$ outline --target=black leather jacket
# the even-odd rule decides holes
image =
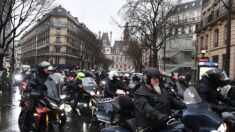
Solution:
[[[143,84],[135,91],[134,95],[134,99],[136,108],[136,123],[138,127],[142,127],[144,128],[149,127],[153,129],[154,131],[158,131],[160,129],[165,126],[166,123],[169,119],[169,117],[172,113],[172,109],[181,109],[186,108],[186,105],[182,102],[173,98],[168,94],[164,88],[161,88],[161,93],[160,95],[146,86],[147,85]]]
[[[37,74],[35,77],[31,78],[31,79],[28,84],[27,87],[27,91],[37,91],[44,92],[48,89],[47,88],[44,84],[44,83],[48,78],[48,76],[41,74]]]
[[[203,76],[201,80],[200,79],[200,83],[197,90],[198,90],[198,92],[202,99],[208,103],[211,107],[213,109],[218,112],[229,111],[229,106],[226,105],[231,105],[231,102],[220,94],[217,90],[218,86],[219,87],[216,83],[216,82],[213,83],[209,81],[207,77]]]
[[[125,91],[127,91],[127,87],[126,89],[127,86],[125,84],[118,80],[111,80],[107,77],[105,81],[106,82],[104,92],[104,97],[108,98],[108,97],[112,98],[117,96],[116,91],[118,90],[116,89],[121,89]]]

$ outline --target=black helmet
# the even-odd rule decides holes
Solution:
[[[214,83],[218,84],[218,86],[222,86],[226,84],[230,79],[229,78],[225,72],[226,71],[224,71],[220,69],[210,69],[212,70],[208,70],[206,73],[207,78],[208,76],[209,81],[213,82]]]
[[[147,84],[150,84],[150,79],[154,77],[156,78],[160,78],[161,74],[159,70],[156,68],[149,68],[145,70],[144,75],[144,79]]]

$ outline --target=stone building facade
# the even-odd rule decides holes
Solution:
[[[227,37],[227,11],[222,2],[217,0],[203,0],[202,3],[201,20],[200,24],[197,25],[197,49],[198,57],[202,56],[201,52],[202,50],[206,50],[206,55],[204,56],[209,57],[210,61],[213,61],[218,63],[219,68],[223,69],[225,66],[226,47]],[[231,32],[231,39],[230,70],[230,78],[234,79],[235,77],[235,0],[231,0],[233,1],[232,11]],[[228,0],[225,0],[226,5],[228,2]]]
[[[172,11],[169,12],[169,21],[173,23],[175,25],[172,36],[166,41],[165,58],[164,55],[164,45],[163,47],[160,51],[160,64],[159,64],[161,69],[165,69],[166,72],[178,72],[182,74],[185,74],[186,72],[190,72],[195,68],[194,64],[195,44],[194,36],[195,36],[196,25],[199,21],[200,23],[201,0],[193,0],[193,1],[182,3],[178,5],[175,6]],[[164,61],[165,63],[165,68],[164,65]]]
[[[79,38],[77,34],[82,33],[80,28],[86,28],[84,24],[79,22],[76,17],[73,17],[70,12],[65,9],[61,6],[58,6],[50,12],[46,14],[39,20],[38,20],[37,24],[24,34],[20,40],[21,50],[21,60],[22,64],[26,64],[28,65],[35,66],[38,62],[43,61],[47,61],[56,66],[66,68],[71,68],[76,65],[80,63],[80,56],[82,48],[82,42]]]

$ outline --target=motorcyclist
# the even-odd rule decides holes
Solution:
[[[149,132],[154,132],[158,131],[165,126],[168,121],[174,117],[179,114],[175,114],[172,110],[173,109],[183,109],[187,106],[182,102],[176,99],[169,95],[165,89],[159,86],[160,85],[160,81],[159,81],[161,77],[160,71],[156,68],[148,68],[144,73],[144,82],[134,93],[134,101],[136,108],[136,123],[137,127],[140,131]]]
[[[34,91],[45,92],[47,89],[45,85],[44,86],[44,82],[48,79],[49,73],[48,68],[50,64],[49,62],[43,61],[39,63],[37,67],[37,71],[36,76],[32,78],[29,82],[27,86],[27,90],[25,91],[31,91],[29,92]]]
[[[138,74],[134,74],[133,78],[131,79],[135,82],[140,82],[141,79],[136,75]]]
[[[108,76],[105,81],[106,82],[105,84],[104,93],[104,97],[107,98],[113,98],[119,95],[116,94],[117,89],[121,89],[122,90],[127,91],[126,87],[127,87],[124,83],[123,84],[119,78],[119,74],[115,71],[110,71]]]
[[[214,110],[219,113],[226,111],[232,111],[233,108],[228,105],[231,105],[229,100],[220,94],[217,90],[218,87],[223,87],[229,79],[227,75],[223,70],[217,69],[213,69],[206,71],[206,72],[202,77],[202,78],[199,83],[198,90],[198,92],[202,99],[208,103],[211,107]],[[223,103],[220,103],[221,102]]]
[[[66,91],[70,93],[68,94],[71,94],[71,99],[75,100],[74,101],[73,105],[72,103],[72,108],[73,112],[77,112],[76,111],[77,104],[79,100],[79,96],[81,96],[82,88],[83,88],[82,84],[82,80],[85,76],[86,75],[82,72],[78,72],[75,79],[72,80],[72,79],[68,81],[66,88]],[[71,72],[71,76],[74,76],[73,73],[74,72]]]
[[[10,89],[11,87],[11,79],[10,81],[11,77],[11,74],[9,68],[7,68],[3,71],[2,75],[2,79],[3,83],[2,81],[3,87],[4,88]]]

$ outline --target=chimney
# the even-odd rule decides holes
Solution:
[[[112,42],[112,31],[110,31],[110,45]]]
[[[100,40],[101,38],[101,31],[98,32],[99,36],[98,36]]]

